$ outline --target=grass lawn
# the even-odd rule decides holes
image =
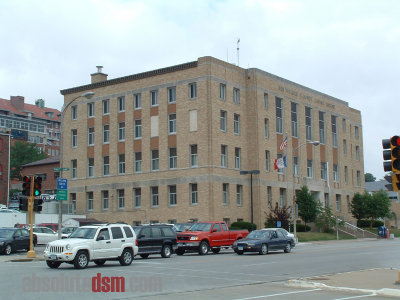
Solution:
[[[310,232],[297,232],[297,235],[299,242],[322,241],[320,240],[335,240],[337,239],[336,232],[334,233],[330,233]],[[348,239],[355,239],[354,237],[347,235],[339,233],[339,240]]]

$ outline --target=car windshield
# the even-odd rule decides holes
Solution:
[[[72,233],[74,230],[74,228],[70,227],[64,227],[66,228],[62,228],[61,231],[61,232],[65,234]]]
[[[259,230],[255,230],[255,231],[250,232],[247,237],[247,238],[252,239],[256,239],[267,238],[269,236],[269,232]]]
[[[72,233],[69,237],[70,238],[78,238],[89,239],[93,239],[96,233],[97,229],[98,228],[78,228],[77,230]]]
[[[1,229],[0,232],[0,238],[11,238],[13,236],[14,230]]]
[[[176,232],[180,232],[185,231],[186,228],[190,228],[192,224],[175,224],[173,228]]]
[[[210,223],[196,223],[188,229],[190,230],[188,231],[210,231],[211,227],[212,224]]]
[[[142,227],[140,226],[132,226],[133,229],[136,235],[138,235],[139,232]]]

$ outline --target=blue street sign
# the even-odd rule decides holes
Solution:
[[[281,226],[281,221],[277,221],[277,227],[280,228]]]
[[[69,181],[65,178],[57,178],[57,189],[62,190],[67,190],[68,182]]]

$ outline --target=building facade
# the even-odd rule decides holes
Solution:
[[[258,227],[263,227],[268,211],[276,205],[293,207],[293,192],[305,184],[321,203],[332,206],[334,212],[346,220],[351,220],[349,205],[353,194],[364,190],[364,173],[361,113],[343,101],[255,68],[244,69],[211,57],[202,57],[196,61],[166,68],[109,80],[101,70],[91,75],[91,84],[63,90],[64,104],[69,106],[64,113],[62,166],[71,169],[62,176],[69,179],[69,201],[76,203],[77,213],[85,213],[94,218],[106,221],[124,221],[130,224],[152,222],[185,222],[189,220],[224,220],[230,223],[239,220],[249,221],[253,218]],[[288,167],[275,170],[274,163],[277,158],[282,158]],[[79,96],[90,91],[96,94],[89,100]],[[241,171],[259,171],[258,175],[241,175]]]
[[[10,183],[9,179],[10,171],[9,169],[10,165],[10,150],[11,136],[8,134],[0,132],[0,204],[8,205],[8,195],[10,187]]]

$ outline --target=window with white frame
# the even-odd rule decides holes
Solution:
[[[169,206],[176,206],[177,204],[177,196],[176,185],[170,185],[169,187],[168,185],[169,199]]]
[[[275,99],[276,111],[276,132],[282,134],[283,134],[283,100],[280,98],[276,97]]]
[[[158,171],[159,169],[159,151],[157,150],[152,150],[151,153],[151,170],[154,171]]]
[[[344,171],[345,183],[348,184],[349,183],[348,178],[348,167],[346,166],[344,166]]]
[[[77,129],[73,129],[72,131],[71,129],[72,143],[72,148],[76,148],[77,146],[78,141],[77,138]]]
[[[342,121],[342,129],[343,133],[346,133],[346,119],[343,118]]]
[[[176,134],[177,128],[176,117],[176,113],[173,113],[168,115],[168,133],[171,134]]]
[[[240,169],[241,165],[241,149],[236,147],[235,148],[235,169]]]
[[[197,144],[193,144],[195,145],[190,145],[190,167],[197,167],[198,165],[198,153]]]
[[[142,171],[142,152],[135,152],[134,159],[134,172],[137,173],[141,173]]]
[[[73,160],[71,160],[71,165],[72,175],[72,179],[78,178],[77,177],[77,160],[75,159]]]
[[[347,140],[345,139],[343,139],[343,150],[344,156],[347,156]]]
[[[240,90],[238,88],[234,88],[233,91],[233,99],[235,104],[239,104],[240,102]]]
[[[268,93],[264,93],[264,108],[267,109],[268,109]]]
[[[283,174],[284,172],[284,168],[278,168],[277,173],[279,174]],[[277,159],[279,159],[283,158],[283,154],[282,153],[278,153],[277,155]]]
[[[77,120],[78,113],[78,109],[76,105],[75,105],[71,107],[71,114],[72,120]]]
[[[298,106],[297,103],[291,102],[291,122],[292,136],[294,137],[298,137],[298,117],[297,110]]]
[[[70,199],[72,206],[72,211],[75,212],[76,212],[76,193],[70,193]]]
[[[240,115],[238,114],[234,114],[234,134],[235,134],[239,135],[240,133]]]
[[[93,209],[93,192],[87,192],[87,209],[88,211],[92,211]]]
[[[313,161],[311,160],[307,160],[307,177],[309,178],[313,178]]]
[[[197,98],[197,84],[195,83],[189,83],[189,97],[190,99],[194,99]]]
[[[361,172],[359,171],[358,170],[356,174],[357,178],[357,186],[360,187],[361,185]]]
[[[270,119],[266,118],[264,120],[264,132],[265,134],[264,133],[265,138],[269,138],[269,120]]]
[[[312,109],[309,107],[305,107],[305,122],[306,136],[306,140],[310,141],[313,139],[312,136]]]
[[[94,158],[88,158],[88,177],[94,177]]]
[[[321,162],[321,180],[327,180],[327,163],[325,162]]]
[[[142,138],[142,123],[141,119],[136,119],[134,122],[134,137],[135,139],[139,139]]]
[[[267,204],[269,208],[272,208],[272,188],[271,186],[267,186]]]
[[[102,206],[103,210],[108,210],[109,208],[109,192],[107,191],[102,191]]]
[[[102,101],[103,107],[103,115],[106,115],[110,113],[110,106],[109,99],[104,100]]]
[[[156,90],[152,90],[154,91],[150,91],[151,105],[152,107],[157,106],[158,106],[158,91]]]
[[[357,162],[358,161],[360,160],[360,148],[357,144],[355,147],[355,153]]]
[[[226,126],[227,112],[222,110],[220,112],[220,130],[224,132],[226,132]]]
[[[134,207],[136,208],[140,208],[141,206],[141,188],[134,188]]]
[[[229,184],[227,183],[223,183],[222,186],[222,201],[223,205],[228,205],[229,203]]]
[[[94,107],[94,103],[92,102],[93,103],[88,103],[87,108],[88,106],[88,117],[94,117],[94,111],[95,113]]]
[[[118,199],[118,209],[124,209],[125,207],[124,190],[125,189],[119,189],[118,191],[117,189]]]
[[[321,144],[325,144],[325,113],[320,111],[319,112],[319,140]]]
[[[118,173],[121,174],[125,174],[125,154],[119,154],[118,157]]]
[[[220,98],[223,100],[227,99],[226,98],[226,85],[221,83],[220,86]]]
[[[221,145],[221,166],[226,168],[227,166],[227,146],[225,145]]]
[[[118,125],[118,140],[121,141],[125,141],[125,122],[120,122]]]
[[[122,97],[118,97],[118,112],[124,112],[125,110],[125,96],[120,96]]]
[[[338,146],[337,131],[337,117],[335,116],[331,116],[331,120],[332,134],[332,145],[333,147],[337,147]]]
[[[286,207],[286,202],[287,204],[286,197],[286,189],[282,188],[280,188],[280,207]]]
[[[237,186],[236,184],[236,196],[237,204],[238,206],[242,206],[242,192],[243,186],[238,184]]]
[[[355,138],[355,139],[359,139],[359,127],[358,126],[354,126]]]
[[[167,90],[168,103],[175,103],[176,101],[176,88],[174,85],[173,87],[169,87]]]
[[[110,142],[110,125],[108,124],[104,125],[103,126],[103,143],[105,143],[105,144]]]
[[[94,132],[94,127],[89,127],[88,130],[88,144],[89,146],[93,146],[95,141],[94,140],[95,137]]]
[[[106,176],[110,174],[110,169],[109,156],[103,156],[103,175]]]
[[[270,170],[270,152],[271,151],[267,150],[265,152],[265,168],[266,172],[269,172]]]
[[[197,205],[198,203],[198,190],[197,183],[191,183],[190,186],[190,200],[191,205]]]
[[[154,207],[158,207],[159,203],[158,194],[158,186],[152,186],[154,187],[150,187],[151,191],[151,206]]]
[[[341,211],[341,196],[340,194],[336,194],[336,211]]]
[[[139,94],[135,94],[134,97],[134,109],[141,109],[142,107],[141,93],[137,93]]]
[[[339,182],[338,166],[337,164],[333,164],[333,181],[335,182]]]
[[[297,156],[294,156],[293,159],[293,173],[294,171],[293,175],[297,177],[299,176],[299,160]]]
[[[169,169],[176,169],[177,167],[177,148],[175,147],[171,147],[173,148],[169,148]]]

